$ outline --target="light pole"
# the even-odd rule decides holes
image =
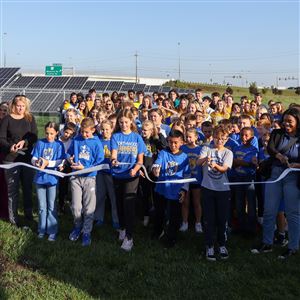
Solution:
[[[181,64],[180,49],[180,42],[178,42],[178,78],[180,82],[181,79]]]
[[[213,79],[212,78],[212,66],[213,65],[209,64],[210,74],[210,83],[212,84]]]

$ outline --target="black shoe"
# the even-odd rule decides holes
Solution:
[[[229,257],[228,251],[226,247],[225,246],[221,246],[219,249],[219,254],[221,259],[224,260],[228,259]]]
[[[251,253],[254,254],[267,253],[272,252],[273,248],[272,250],[272,245],[268,245],[263,243],[258,246],[259,247],[254,247],[251,249]]]
[[[214,252],[214,247],[206,247],[206,249],[205,256],[208,261],[216,261],[215,250]]]
[[[294,250],[288,249],[280,255],[279,254],[278,259],[284,260],[289,258],[289,257],[293,256],[297,254],[297,250]]]
[[[285,247],[288,243],[288,239],[286,238],[286,234],[282,234],[278,233],[276,237],[275,236],[274,244],[278,245],[282,247]]]

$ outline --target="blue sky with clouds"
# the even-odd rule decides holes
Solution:
[[[230,82],[234,84],[243,84],[247,81],[256,81],[260,85],[270,85],[275,83],[277,77],[298,77],[299,69],[299,1],[293,1],[163,1],[86,1],[2,1],[1,23],[2,38],[1,42],[6,56],[7,66],[21,66],[23,71],[44,71],[44,66],[53,63],[62,63],[66,66],[75,66],[78,73],[91,73],[118,75],[135,75],[135,50],[138,54],[138,75],[145,77],[178,78],[179,60],[180,55],[181,79],[189,81],[216,82]],[[296,85],[295,80],[282,81],[282,85]],[[241,75],[242,79],[231,78]]]

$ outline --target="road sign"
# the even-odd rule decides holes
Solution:
[[[54,66],[46,66],[45,69],[45,75],[48,76],[62,76],[62,66],[57,66],[58,65]]]

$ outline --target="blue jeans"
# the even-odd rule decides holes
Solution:
[[[284,200],[286,216],[288,224],[288,231],[289,241],[288,248],[292,250],[299,250],[300,226],[300,190],[297,186],[298,172],[291,172],[279,182],[271,184],[266,184],[265,189],[265,203],[263,221],[263,241],[265,244],[272,245],[274,236],[274,228],[279,206],[282,199]],[[284,170],[282,167],[273,166],[270,180],[273,180],[279,177]]]
[[[239,185],[235,186],[235,194],[236,206],[237,216],[240,228],[243,231],[248,231],[254,233],[256,232],[256,197],[254,184],[249,184],[247,185]],[[235,181],[242,182],[251,182],[255,178],[252,176],[246,176],[244,177],[237,177]],[[247,204],[247,214],[246,211],[246,202]]]
[[[56,198],[56,185],[51,186],[36,184],[36,186],[39,208],[39,213],[38,232],[41,234],[56,234],[58,230],[58,226],[56,206],[55,200]]]

